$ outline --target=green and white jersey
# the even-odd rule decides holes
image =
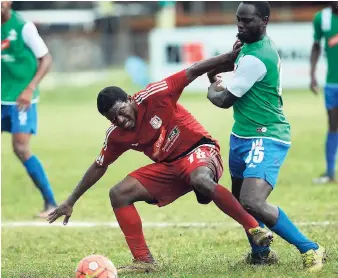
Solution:
[[[329,84],[338,84],[338,15],[332,13],[331,7],[324,9],[316,14],[313,21],[314,31],[314,40],[318,42],[324,37],[325,43],[325,49],[327,61],[328,68],[327,69],[327,73],[326,82]]]
[[[283,113],[282,88],[280,79],[281,61],[275,46],[268,36],[264,36],[260,41],[250,44],[244,44],[235,63],[234,75],[227,88],[231,93],[239,98],[233,106],[234,116],[235,121],[232,132],[235,136],[243,138],[259,138],[261,137],[268,138],[290,144],[290,126]]]
[[[28,85],[36,74],[38,63],[37,59],[45,56],[48,52],[47,47],[40,36],[34,24],[30,22],[26,22],[19,14],[14,11],[11,11],[11,16],[8,21],[1,25],[1,104],[6,105],[16,105],[16,100],[21,93]],[[39,92],[37,88],[33,94],[32,103],[38,102]]]

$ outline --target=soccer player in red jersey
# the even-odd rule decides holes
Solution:
[[[269,245],[272,240],[272,233],[267,230],[260,228],[256,220],[245,211],[229,191],[218,183],[223,171],[219,144],[189,112],[177,102],[182,92],[187,85],[199,76],[217,67],[233,68],[239,49],[235,48],[232,52],[201,61],[159,82],[149,84],[145,89],[131,96],[118,87],[106,87],[98,94],[97,103],[98,111],[113,124],[107,130],[104,144],[100,154],[96,160],[89,168],[82,179],[67,200],[49,215],[48,221],[51,223],[61,216],[65,215],[64,224],[68,223],[75,203],[83,194],[103,176],[108,167],[112,163],[124,152],[130,149],[142,152],[155,162],[130,173],[127,177],[112,188],[109,194],[114,213],[134,258],[135,265],[119,268],[120,272],[138,271],[145,272],[154,270],[154,260],[144,238],[141,219],[134,205],[138,201],[143,201],[160,207],[169,204],[190,191],[194,191],[199,203],[207,204],[213,201],[219,209],[240,223],[254,242],[260,245]]]

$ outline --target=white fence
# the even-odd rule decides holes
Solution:
[[[188,66],[197,60],[213,56],[231,50],[233,44],[236,39],[237,29],[236,25],[227,25],[229,26],[196,27],[169,29],[154,29],[149,36],[150,66],[150,70],[151,80],[159,80]],[[312,22],[306,23],[295,23],[269,24],[267,32],[270,37],[275,43],[281,56],[283,69],[282,74],[283,88],[307,88],[309,84],[310,60],[310,54],[313,41],[313,33]],[[204,92],[209,84],[206,75],[190,84],[187,90]],[[322,54],[317,68],[318,82],[323,85],[325,81],[326,69],[325,59]],[[231,76],[231,72],[224,75],[224,84]]]

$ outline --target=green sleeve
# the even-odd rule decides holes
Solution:
[[[321,12],[318,12],[315,16],[313,21],[314,35],[314,40],[318,42],[319,42],[322,37],[323,33],[321,26]]]

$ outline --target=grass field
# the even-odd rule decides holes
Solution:
[[[338,277],[338,185],[317,186],[311,185],[311,179],[321,173],[324,169],[323,145],[326,128],[326,118],[322,98],[313,96],[307,91],[286,91],[284,98],[286,115],[292,125],[292,146],[287,159],[281,171],[277,188],[270,197],[271,202],[280,205],[293,220],[303,223],[302,230],[309,236],[328,248],[329,257],[325,269],[319,274],[307,275],[302,270],[301,258],[296,249],[277,237],[273,247],[280,254],[280,265],[272,267],[251,267],[238,262],[249,249],[245,234],[239,227],[233,227],[235,222],[223,214],[212,204],[205,206],[197,204],[194,195],[188,194],[173,204],[160,209],[156,207],[140,203],[137,207],[144,223],[206,223],[206,227],[175,227],[163,228],[145,227],[145,233],[149,246],[160,264],[160,272],[136,277]],[[52,91],[44,92],[39,109],[39,134],[32,142],[33,150],[43,162],[53,186],[59,203],[65,199],[99,153],[109,123],[97,113],[95,101],[97,92],[101,86],[92,85],[82,89],[65,87]],[[63,227],[59,226],[39,227],[14,227],[2,226],[2,278],[73,278],[76,264],[83,257],[93,253],[107,256],[117,265],[126,264],[132,259],[120,229],[106,226],[90,227]],[[10,135],[2,134],[2,224],[16,221],[37,221],[32,216],[43,207],[40,196],[11,150]],[[88,192],[76,205],[70,222],[88,221],[93,222],[115,222],[108,196],[109,189],[131,171],[150,162],[144,155],[130,151],[122,156],[109,170],[102,180]],[[180,100],[221,143],[223,159],[227,161],[229,135],[232,123],[232,112],[214,108],[203,96],[186,95]],[[229,174],[226,170],[220,184],[230,188]]]

